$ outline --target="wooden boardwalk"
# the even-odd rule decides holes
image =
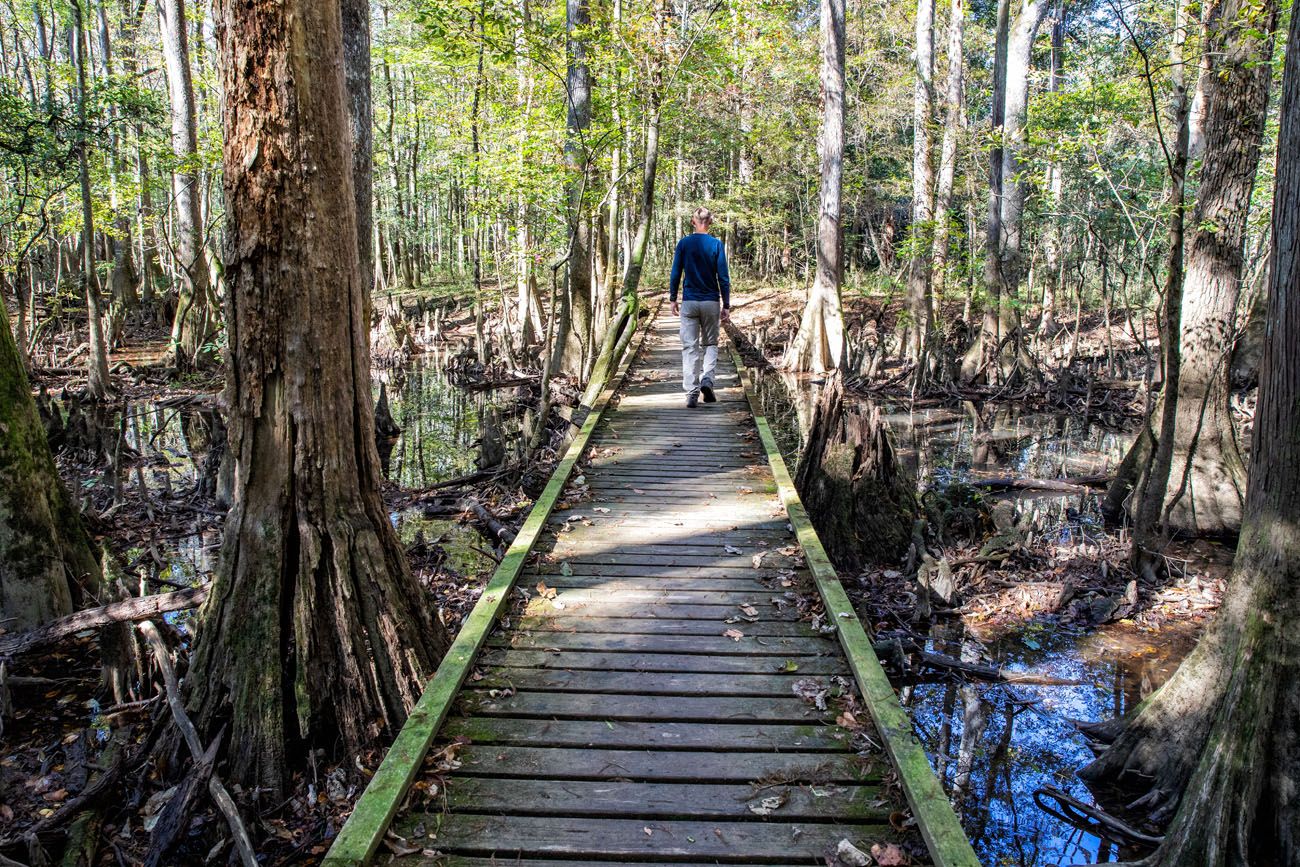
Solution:
[[[899,775],[856,689],[838,624],[808,615],[823,602],[770,461],[733,362],[724,349],[718,365],[718,403],[684,408],[675,317],[655,320],[642,357],[627,374],[619,397],[590,432],[585,464],[574,468],[563,498],[536,537],[515,588],[529,595],[486,636],[424,759],[422,795],[392,821],[387,839],[409,853],[400,863],[446,863],[616,861],[727,863],[819,863],[845,839],[868,853],[873,845],[920,839],[914,830],[895,830],[915,786],[885,784]],[[924,816],[921,825],[931,846],[950,837],[955,818]],[[958,846],[937,864],[975,864]],[[340,843],[329,863],[356,863]],[[371,811],[360,807],[342,838]],[[921,811],[951,810],[944,800]]]

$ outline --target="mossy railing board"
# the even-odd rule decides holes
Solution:
[[[369,863],[410,787],[431,744],[470,671],[551,512],[609,402],[640,348],[625,352],[614,375],[608,378],[582,425],[515,538],[394,741],[322,863],[328,867]],[[635,318],[628,327],[635,329]]]
[[[752,377],[733,345],[730,349],[783,502],[824,605],[829,623],[835,624],[841,644],[884,746],[898,774],[910,807],[936,867],[980,867],[980,862],[913,732],[910,718],[902,708],[865,630],[843,588],[802,503],[756,395]]]

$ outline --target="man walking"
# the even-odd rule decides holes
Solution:
[[[696,408],[701,393],[706,404],[715,402],[714,381],[717,359],[720,321],[728,321],[730,306],[730,282],[723,243],[708,233],[714,217],[708,208],[699,207],[692,216],[693,233],[681,239],[676,246],[670,280],[670,299],[672,312],[680,317],[680,333],[683,361],[683,388],[687,395],[686,407]],[[682,302],[678,303],[678,290],[683,281]]]

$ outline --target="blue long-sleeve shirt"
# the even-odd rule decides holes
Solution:
[[[720,296],[723,309],[730,309],[730,282],[724,246],[721,240],[702,232],[696,232],[682,238],[676,245],[670,280],[670,301],[677,302],[679,286],[684,281],[682,299],[688,301],[718,301]]]

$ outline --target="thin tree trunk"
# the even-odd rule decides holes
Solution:
[[[840,293],[842,270],[841,200],[844,135],[845,57],[845,0],[821,0],[821,54],[822,126],[819,144],[821,163],[820,205],[816,249],[816,275],[797,334],[788,351],[785,362],[791,369],[821,371],[840,369],[844,361],[844,337]]]
[[[204,249],[204,225],[202,220],[200,179],[197,164],[197,129],[184,0],[158,0],[157,9],[163,44],[171,111],[172,150],[180,166],[172,175],[173,198],[175,202],[177,250],[179,267],[180,289],[171,335],[173,364],[180,370],[203,366],[215,359],[209,343],[215,330],[215,313]]]
[[[87,49],[82,6],[83,0],[73,0],[69,50],[74,56],[77,79],[77,117],[80,128],[77,146],[78,172],[82,205],[81,276],[87,308],[88,353],[87,370],[87,391],[92,398],[99,401],[107,399],[111,386],[108,368],[108,351],[103,329],[102,305],[95,259],[95,235],[88,155],[89,144],[87,139],[90,133],[87,119],[86,104],[88,97],[87,69]]]
[[[912,224],[912,254],[909,266],[907,301],[909,316],[906,335],[905,356],[916,364],[913,380],[914,391],[928,382],[930,336],[933,326],[930,292],[931,288],[932,252],[925,243],[926,236],[932,237],[934,210],[933,132],[934,96],[934,32],[935,0],[918,0],[915,25],[915,71],[913,103]]]
[[[649,241],[654,213],[655,189],[659,156],[660,129],[663,74],[661,61],[657,60],[648,85],[647,126],[639,218],[623,281],[623,296],[635,297],[638,291]],[[661,0],[657,0],[655,10],[657,27],[665,27],[666,4]]]
[[[993,143],[990,148],[989,167],[989,194],[985,232],[984,282],[987,295],[982,323],[971,346],[962,360],[961,375],[963,380],[972,381],[986,368],[989,354],[998,346],[1002,282],[998,269],[1001,246],[1001,203],[1003,192],[1002,168],[1007,58],[1010,21],[1010,0],[998,0],[995,19],[994,54],[990,123]]]
[[[591,77],[587,62],[587,29],[590,25],[588,0],[567,0],[566,29],[568,66],[566,84],[568,101],[567,134],[564,151],[568,180],[568,210],[569,240],[566,284],[562,298],[552,365],[573,376],[580,377],[590,350],[592,309],[591,285],[590,225],[585,213],[586,182],[589,171],[586,136],[590,124],[591,102]]]
[[[1043,338],[1051,338],[1059,328],[1056,317],[1056,296],[1063,272],[1062,263],[1062,230],[1060,212],[1063,190],[1063,172],[1059,163],[1053,162],[1048,167],[1046,175],[1047,194],[1051,209],[1048,215],[1043,240],[1045,278],[1038,333]],[[1061,87],[1065,34],[1065,13],[1063,0],[1056,0],[1051,35],[1050,67],[1048,89],[1052,93],[1058,93]]]
[[[950,0],[950,15],[948,35],[948,70],[945,91],[945,117],[934,208],[935,226],[933,245],[933,265],[931,293],[936,313],[942,303],[946,284],[950,232],[949,209],[951,205],[954,183],[958,143],[961,132],[964,94],[963,76],[965,0]]]

